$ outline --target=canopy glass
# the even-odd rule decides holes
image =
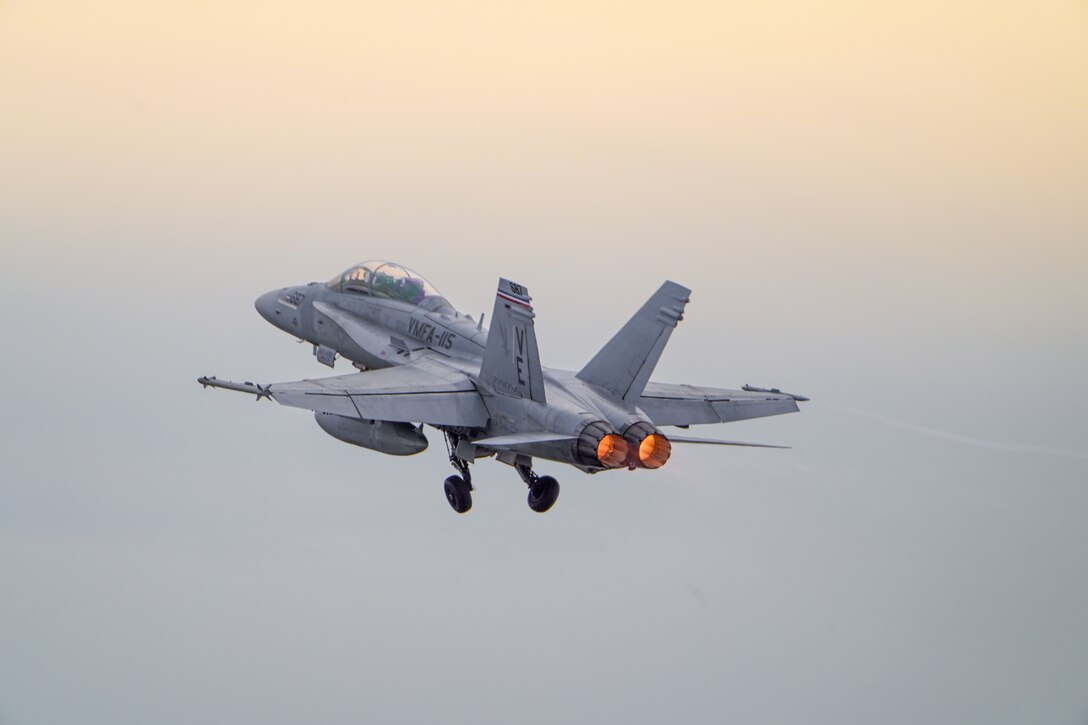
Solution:
[[[357,264],[326,284],[330,288],[343,293],[369,295],[374,297],[392,299],[418,306],[434,311],[452,314],[454,310],[436,288],[415,272],[399,264],[378,260]]]

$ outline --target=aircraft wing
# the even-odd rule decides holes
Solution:
[[[765,392],[697,387],[689,385],[655,383],[650,382],[637,403],[656,425],[670,425],[679,426],[727,422],[797,412],[797,397],[786,393]]]
[[[487,425],[489,415],[475,386],[469,378],[460,372],[425,360],[396,367],[318,379],[271,384],[263,390],[283,405],[363,419],[481,428]]]

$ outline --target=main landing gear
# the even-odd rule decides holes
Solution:
[[[471,482],[471,473],[468,462],[456,455],[456,450],[458,438],[454,433],[445,432],[447,447],[451,464],[457,469],[460,475],[451,475],[444,480],[444,490],[446,498],[452,508],[458,513],[465,513],[472,508],[472,499],[471,492],[474,488]]]
[[[468,461],[456,455],[459,438],[455,433],[445,432],[445,436],[451,465],[458,471],[458,475],[451,475],[444,480],[444,490],[446,498],[452,508],[458,513],[465,513],[472,508],[472,498],[471,493],[474,489],[471,482],[471,474]],[[558,481],[552,476],[536,476],[531,467],[531,458],[519,455],[513,464],[519,475],[528,487],[527,503],[532,510],[539,513],[545,513],[556,503],[560,489]]]
[[[471,490],[471,485],[462,477],[458,475],[451,475],[445,479],[444,485],[444,489],[447,500],[456,513],[464,513],[470,510],[472,505]]]
[[[558,497],[560,488],[557,480],[550,476],[537,476],[532,470],[529,464],[518,463],[514,466],[529,489],[527,499],[527,503],[532,510],[539,513],[543,513],[549,510],[555,503]]]

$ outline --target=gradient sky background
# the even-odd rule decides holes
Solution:
[[[0,1],[0,256],[4,280],[0,463],[0,723],[109,723],[443,721],[453,722],[1084,723],[1088,717],[1088,384],[1088,5],[1082,2],[700,3],[145,3]],[[505,274],[531,287],[544,363],[577,369],[666,277],[695,290],[655,379],[711,385],[771,384],[812,396],[801,414],[699,431],[726,438],[789,444],[793,451],[681,448],[663,471],[590,476],[544,464],[564,485],[558,505],[545,517],[531,513],[512,469],[481,461],[473,512],[456,517],[441,497],[448,469],[440,437],[417,458],[391,459],[329,439],[305,413],[196,386],[198,374],[271,382],[326,374],[308,351],[258,318],[251,302],[269,288],[327,278],[363,258],[393,258],[425,274],[464,312],[490,311],[496,277]]]

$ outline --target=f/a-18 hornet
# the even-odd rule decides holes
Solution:
[[[459,313],[432,285],[411,270],[394,263],[378,261],[358,264],[325,284],[313,283],[267,292],[255,301],[256,310],[271,324],[312,345],[317,360],[331,368],[339,354],[361,371],[335,377],[262,385],[199,377],[201,385],[252,393],[289,406],[313,410],[319,427],[337,439],[387,454],[411,456],[429,445],[422,426],[429,425],[444,433],[450,461],[458,473],[445,479],[444,490],[449,504],[460,514],[472,508],[471,462],[492,456],[514,468],[528,487],[528,505],[533,511],[546,512],[556,502],[560,488],[555,478],[533,472],[533,458],[569,464],[589,474],[612,469],[659,469],[669,460],[673,443],[760,445],[664,434],[660,427],[726,422],[796,412],[804,396],[748,386],[734,390],[650,382],[650,377],[689,300],[690,289],[667,280],[603,348],[578,373],[541,366],[530,296],[525,286],[500,278],[489,330],[469,316]]]

